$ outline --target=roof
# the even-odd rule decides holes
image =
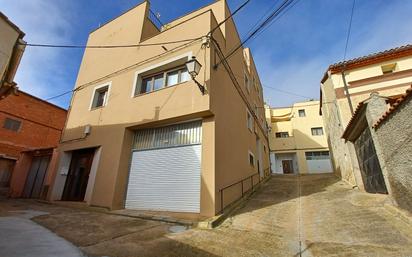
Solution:
[[[348,138],[353,126],[354,126],[355,122],[359,118],[360,114],[361,113],[363,112],[365,107],[366,107],[365,101],[360,102],[357,106],[352,116],[341,137],[345,139],[349,139]]]
[[[9,20],[7,16],[0,11],[0,18],[2,18],[4,20],[20,34],[20,35],[22,39],[25,35],[25,34],[19,27]]]
[[[406,56],[412,55],[412,44],[402,46],[383,51],[375,53],[345,61],[340,62],[330,65],[328,69],[333,73],[341,72],[344,69],[351,69],[364,66],[382,62],[389,60]]]
[[[412,97],[412,85],[411,85],[402,96],[397,99],[391,106],[388,111],[385,112],[380,118],[372,127],[375,129],[376,129],[396,111],[402,103],[403,103],[408,99]]]
[[[67,112],[67,109],[61,107],[52,103],[35,96],[23,91],[19,90],[18,89],[18,94],[23,94],[38,101],[42,102],[55,108]]]

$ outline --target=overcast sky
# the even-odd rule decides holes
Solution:
[[[342,60],[352,4],[352,0],[300,0],[296,5],[278,19],[258,37],[247,45],[252,51],[264,88],[265,101],[272,106],[286,106],[298,101],[319,97],[319,82],[328,65]],[[26,33],[25,40],[30,43],[73,44],[85,44],[90,31],[140,2],[140,0],[88,0],[0,0],[0,10]],[[412,39],[412,0],[356,0],[351,36],[349,43],[347,57],[352,58],[411,43]],[[66,49],[34,48],[27,47],[15,80],[21,89],[41,98],[47,98],[73,88],[81,60],[83,50]],[[165,23],[213,1],[209,0],[151,0],[151,9],[161,14],[160,20]],[[246,35],[250,28],[254,24],[276,4],[281,1],[253,0],[234,18],[241,36]],[[67,107],[70,100],[70,94],[52,101],[63,107]],[[244,0],[227,0],[232,11],[237,8]]]

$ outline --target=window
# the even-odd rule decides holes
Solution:
[[[392,73],[395,71],[396,67],[396,63],[391,63],[393,64],[389,64],[381,66],[382,72],[383,74],[387,74]]]
[[[328,159],[330,158],[329,153],[328,151],[319,151],[315,152],[305,152],[306,160],[321,160]]]
[[[276,132],[275,134],[276,138],[288,138],[289,137],[289,133],[287,132]]]
[[[316,128],[311,128],[312,135],[316,136],[320,136],[323,135],[323,128],[321,127],[314,127]]]
[[[107,103],[109,87],[111,85],[105,85],[100,87],[99,87],[94,90],[94,94],[91,106],[91,109],[101,107],[106,105]]]
[[[252,116],[250,112],[249,111],[248,109],[247,112],[247,126],[248,128],[252,133],[254,125],[254,121]]]
[[[167,87],[171,86],[188,81],[189,79],[189,75],[186,67],[180,67],[154,74],[142,77],[140,88],[136,89],[135,95],[143,94],[158,90]],[[137,88],[140,85],[136,85]]]
[[[17,130],[18,132],[21,126],[21,121],[15,120],[10,118],[6,118],[3,125],[3,128],[13,131],[17,132]]]
[[[248,92],[250,92],[250,84],[249,79],[246,73],[247,72],[244,73],[245,87],[246,87]]]
[[[254,155],[249,151],[249,162],[250,166],[254,167],[255,165]]]
[[[299,117],[306,117],[306,114],[304,109],[299,109],[301,110],[298,110]]]

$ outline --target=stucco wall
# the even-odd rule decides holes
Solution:
[[[1,34],[0,41],[0,82],[2,82],[4,74],[8,66],[11,57],[13,52],[13,49],[17,40],[19,36],[19,32],[17,31],[7,22],[1,17],[0,18],[0,36]]]
[[[405,102],[384,122],[376,129],[376,134],[383,154],[384,164],[380,164],[386,169],[387,175],[391,190],[391,195],[395,201],[400,207],[412,212],[412,130],[412,125],[411,121],[412,113],[412,107],[411,96],[406,102]]]

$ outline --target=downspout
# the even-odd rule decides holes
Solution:
[[[344,65],[342,70],[341,73],[342,78],[344,86],[345,93],[348,103],[351,113],[352,117],[354,113],[352,102],[350,96],[349,90],[347,84],[345,74],[345,69],[346,65]]]

